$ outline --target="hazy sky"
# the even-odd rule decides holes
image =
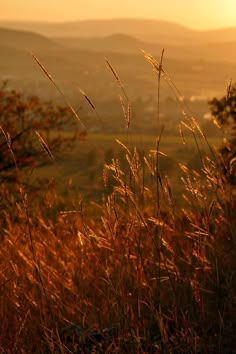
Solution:
[[[68,21],[101,18],[121,18],[125,17],[134,18],[145,18],[160,19],[172,21],[185,25],[192,28],[203,29],[222,27],[236,26],[236,0],[0,0],[0,20],[34,20],[57,21]]]

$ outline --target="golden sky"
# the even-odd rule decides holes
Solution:
[[[204,29],[236,26],[236,0],[0,0],[0,20],[59,21],[69,21],[90,19],[119,18],[149,18],[173,21],[195,29]]]

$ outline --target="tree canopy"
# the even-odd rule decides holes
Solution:
[[[4,82],[0,88],[0,126],[1,130],[0,137],[0,182],[14,182],[16,178],[15,167],[16,163],[19,169],[24,170],[38,166],[49,162],[49,158],[42,148],[49,147],[52,155],[56,154],[60,151],[65,151],[72,147],[74,142],[78,135],[75,125],[76,121],[69,107],[58,105],[51,101],[43,102],[36,96],[30,96],[26,97],[18,91],[9,89],[7,84]],[[9,150],[9,141],[16,160],[15,162]],[[66,129],[71,133],[65,134],[61,133]]]
[[[223,158],[224,171],[228,178],[231,183],[234,184],[236,183],[236,83],[232,84],[230,83],[224,96],[220,98],[215,98],[209,102],[212,114],[215,118],[217,122],[221,125],[225,132],[225,143],[222,147],[220,151]]]

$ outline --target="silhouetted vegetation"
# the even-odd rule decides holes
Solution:
[[[49,145],[51,153],[56,155],[59,152],[71,149],[77,136],[76,129],[73,135],[62,135],[62,130],[75,126],[74,118],[68,107],[56,105],[52,102],[43,102],[36,96],[25,97],[19,92],[12,89],[8,90],[7,84],[3,82],[0,92],[0,125],[1,129],[0,146],[1,150],[0,167],[0,182],[17,182],[16,166],[22,171],[28,172],[37,166],[45,165],[49,160],[47,153],[42,154],[42,149]],[[9,145],[14,153],[16,158],[15,160],[9,150]],[[53,159],[53,155],[49,156]]]
[[[229,87],[228,85],[226,96],[225,94],[221,99],[215,98],[210,101],[211,111],[217,122],[221,125],[224,130],[225,139],[224,140],[224,146],[220,149],[223,159],[223,166],[224,170],[228,177],[231,183],[236,184],[236,121],[236,83],[232,86],[230,81]]]

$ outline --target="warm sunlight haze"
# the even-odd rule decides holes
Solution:
[[[43,0],[39,1],[21,0],[0,0],[0,20],[53,21],[69,21],[93,19],[130,18],[143,18],[167,20],[172,22],[176,22],[195,29],[207,29],[221,27],[231,27],[235,25],[236,21],[236,0],[200,0],[196,1],[182,0],[147,0],[122,0],[118,1],[100,0],[90,0],[84,1],[72,0],[68,1],[62,0]]]
[[[57,354],[105,353],[202,354],[236,354],[236,57],[236,0],[0,0],[0,354]]]

